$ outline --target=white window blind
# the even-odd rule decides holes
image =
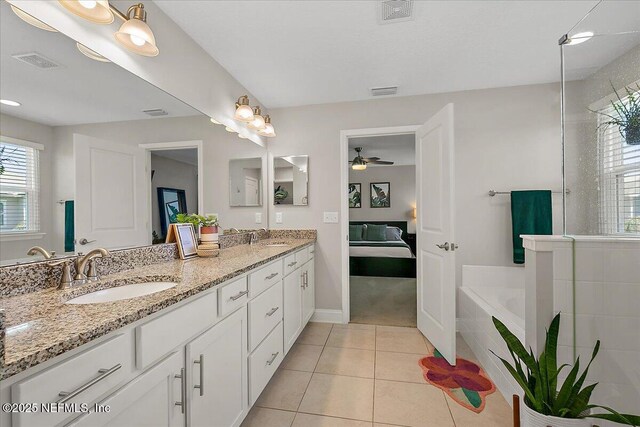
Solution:
[[[600,228],[604,234],[640,234],[640,145],[628,145],[621,134],[618,126],[600,126],[598,141],[599,149],[600,183],[599,183],[601,203]],[[610,103],[599,112],[615,117],[619,117]],[[610,119],[605,116],[598,115],[599,126]],[[622,99],[623,104],[628,102],[628,96]]]
[[[39,144],[30,143],[25,141],[24,144],[11,138],[0,137],[1,172],[0,177],[0,234],[10,234],[35,233],[40,231],[40,208],[39,204],[40,196],[39,157]]]

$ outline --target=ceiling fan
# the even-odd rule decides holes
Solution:
[[[361,157],[362,147],[355,147],[355,152],[356,150],[357,156],[353,160],[349,162],[353,170],[365,170],[368,164],[389,165],[393,165],[395,162],[380,160],[379,157]]]

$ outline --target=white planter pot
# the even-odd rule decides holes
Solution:
[[[592,427],[592,422],[587,419],[572,419],[555,417],[542,415],[531,409],[525,404],[521,404],[521,417],[522,427]]]

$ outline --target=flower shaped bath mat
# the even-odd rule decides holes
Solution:
[[[422,368],[424,377],[427,382],[441,389],[462,406],[479,414],[485,408],[486,396],[492,393],[496,390],[495,386],[481,367],[474,363],[465,359],[460,358],[456,358],[456,366],[451,366],[436,349],[433,354],[419,360],[418,364]]]

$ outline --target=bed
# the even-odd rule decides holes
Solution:
[[[396,227],[402,230],[402,240],[388,241],[349,241],[350,265],[350,275],[360,276],[397,277],[416,278],[416,259],[408,244],[407,221],[350,221],[349,225],[373,224],[380,225],[384,224],[390,227]]]

